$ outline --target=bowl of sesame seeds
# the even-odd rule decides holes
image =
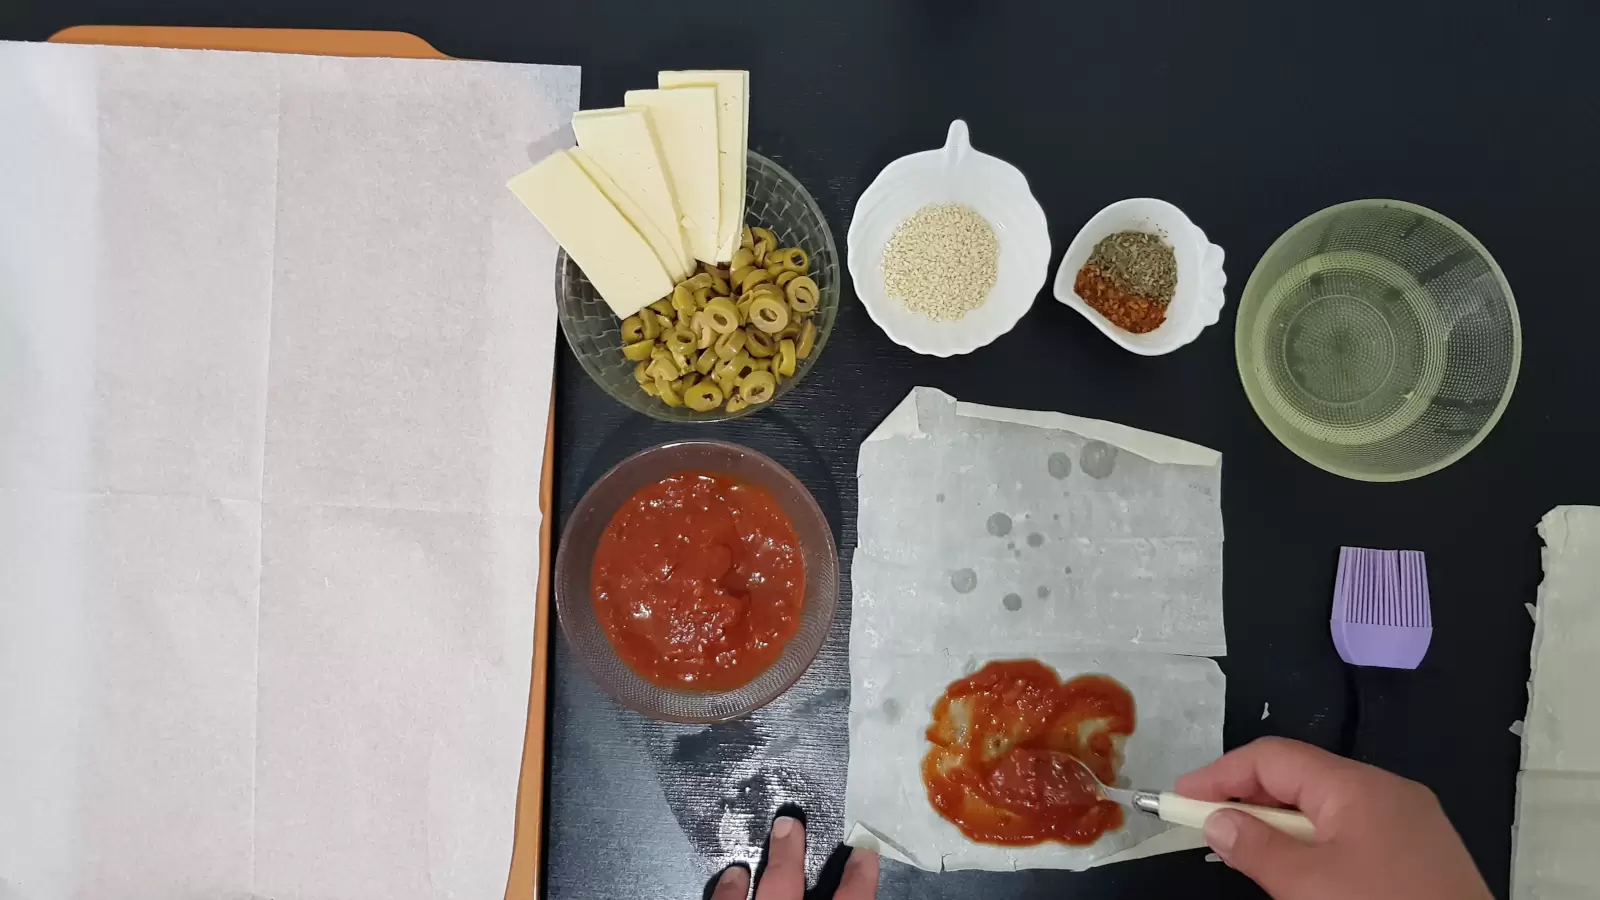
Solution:
[[[847,236],[847,263],[857,293],[872,318],[894,342],[920,353],[945,357],[973,352],[1011,330],[1030,307],[1049,276],[1050,243],[1045,215],[1017,167],[972,148],[966,123],[956,119],[942,148],[910,154],[887,165],[862,195],[855,208]]]

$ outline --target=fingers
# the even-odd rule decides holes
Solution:
[[[780,816],[773,821],[766,862],[755,895],[755,900],[803,900],[805,888],[805,853],[806,837],[803,823],[789,816]],[[847,861],[834,896],[836,900],[873,900],[876,894],[879,871],[878,855],[870,851],[854,849]],[[711,900],[743,900],[749,881],[748,875],[738,876],[731,869],[719,880]]]
[[[745,900],[748,894],[750,878],[749,870],[741,865],[734,865],[724,870],[715,887],[711,896],[711,900]]]
[[[879,871],[879,859],[877,854],[871,851],[857,848],[852,850],[843,872],[839,886],[834,895],[834,900],[874,900],[876,893]]]
[[[1230,752],[1204,768],[1180,777],[1175,786],[1178,793],[1195,799],[1222,800],[1233,798],[1268,805],[1283,804],[1299,808],[1315,821],[1337,794],[1339,784],[1361,765],[1307,744],[1280,738],[1263,738]]]
[[[767,861],[756,895],[756,900],[803,900],[805,881],[805,835],[803,826],[798,820],[788,816],[780,816],[773,821],[769,845]]]
[[[1244,813],[1224,809],[1211,814],[1205,822],[1204,832],[1207,842],[1226,864],[1248,876],[1274,897],[1290,897],[1303,888],[1307,875],[1315,865],[1315,849]]]

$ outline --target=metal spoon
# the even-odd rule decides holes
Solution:
[[[1123,789],[1104,785],[1082,760],[1063,752],[1055,755],[1072,761],[1080,773],[1083,785],[1097,792],[1106,799],[1156,816],[1166,822],[1201,829],[1207,817],[1216,810],[1225,808],[1239,810],[1260,820],[1278,830],[1307,843],[1315,840],[1314,826],[1308,818],[1298,811],[1231,802],[1215,802],[1192,799],[1169,792]]]

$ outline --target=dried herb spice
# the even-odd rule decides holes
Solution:
[[[1159,327],[1165,320],[1166,308],[1174,296],[1177,282],[1177,264],[1172,250],[1157,235],[1134,231],[1125,231],[1109,235],[1096,244],[1089,259],[1077,274],[1073,288],[1084,301],[1118,327],[1131,333],[1146,333]]]

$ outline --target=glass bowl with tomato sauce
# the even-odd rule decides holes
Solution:
[[[602,689],[624,705],[650,718],[687,723],[719,722],[744,716],[772,701],[796,682],[813,661],[827,635],[838,600],[838,559],[830,526],[811,494],[788,470],[764,455],[736,444],[705,440],[668,443],[636,453],[606,473],[586,492],[563,531],[555,564],[555,596],[558,620],[571,648]]]

